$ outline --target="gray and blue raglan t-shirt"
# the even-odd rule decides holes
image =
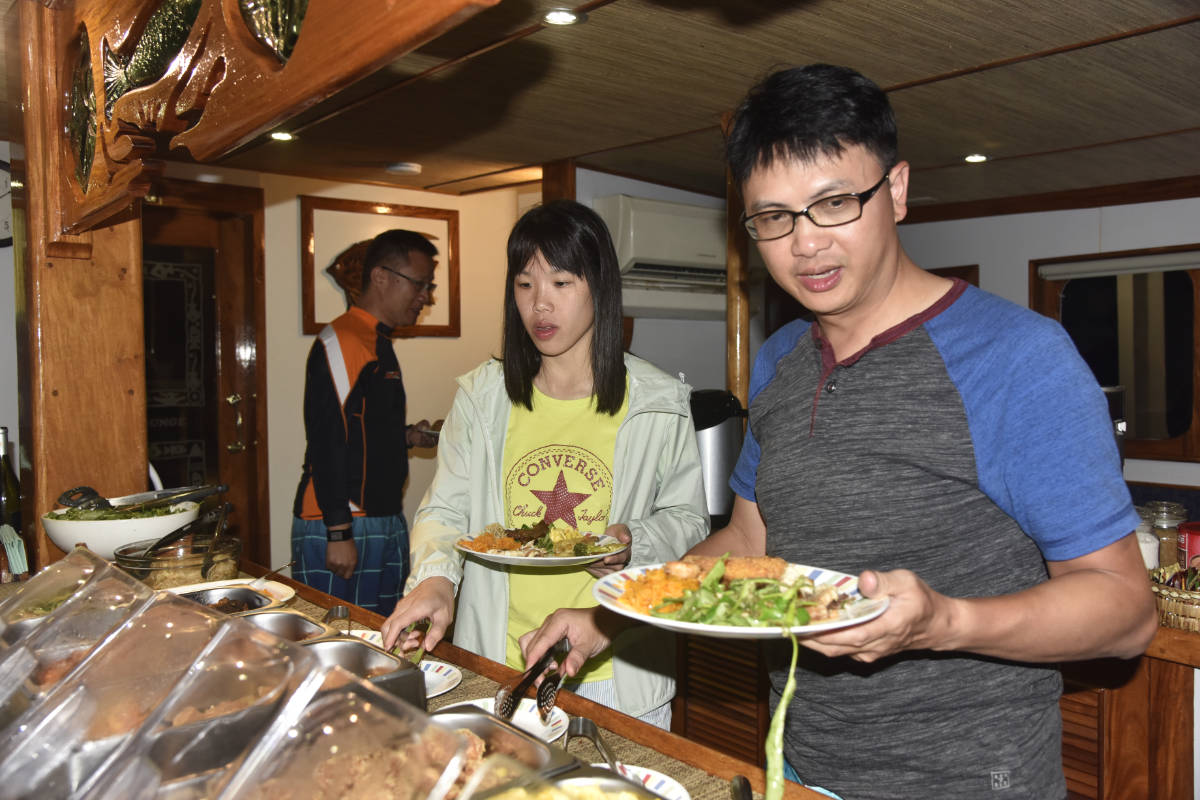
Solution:
[[[768,555],[857,575],[865,570],[911,569],[937,591],[957,598],[1018,592],[1047,579],[1046,560],[1061,561],[1091,553],[1132,532],[1139,521],[1122,476],[1106,402],[1092,374],[1059,323],[958,281],[934,306],[878,336],[863,350],[837,363],[819,328],[801,320],[787,325],[762,345],[752,374],[749,431],[730,484],[737,495],[756,502],[766,525]],[[1027,665],[959,653],[908,652],[868,665],[802,650],[798,687],[786,721],[785,753],[805,781],[837,791],[844,797],[1062,798],[1066,795],[1061,763],[1060,676],[1054,665]],[[790,645],[772,651],[773,706],[786,677]]]

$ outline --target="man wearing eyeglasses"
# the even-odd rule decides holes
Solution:
[[[433,447],[437,440],[427,419],[410,426],[406,422],[406,394],[391,335],[395,328],[414,324],[424,306],[432,302],[436,249],[421,233],[391,229],[373,239],[364,255],[359,299],[348,311],[323,328],[309,353],[306,370],[304,417],[307,445],[303,472],[296,495],[292,535],[295,578],[322,591],[385,615],[392,611],[407,578],[409,552],[408,533],[403,511],[403,488],[408,472],[408,447]]]
[[[867,622],[802,638],[794,699],[787,708],[783,750],[791,777],[853,798],[1063,798],[1066,794],[1061,757],[1060,677],[1056,662],[1103,657],[1131,658],[1141,654],[1156,630],[1155,608],[1134,532],[1139,520],[1123,480],[1105,399],[1092,374],[1059,324],[981,290],[925,272],[905,254],[896,227],[905,214],[911,168],[898,157],[895,122],[887,97],[874,83],[849,68],[813,65],[774,73],[751,90],[736,113],[727,144],[727,159],[744,201],[744,222],[775,281],[816,316],[785,325],[760,348],[750,382],[749,431],[730,485],[737,494],[730,524],[691,550],[698,555],[770,556],[853,575],[863,596],[888,599],[883,613]],[[572,641],[566,672],[605,644],[617,623],[601,614],[562,609],[522,645],[529,660],[566,634]],[[773,706],[786,688],[791,648],[784,642],[770,651]]]

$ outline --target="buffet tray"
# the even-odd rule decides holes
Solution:
[[[483,739],[487,746],[489,754],[498,753],[509,757],[545,778],[578,768],[582,763],[561,748],[549,744],[540,739],[481,709],[459,706],[434,712],[429,716],[432,723],[451,730],[466,729]]]

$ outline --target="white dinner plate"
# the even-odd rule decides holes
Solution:
[[[565,734],[568,723],[568,716],[561,708],[555,707],[552,711],[548,723],[543,723],[537,710],[535,699],[526,697],[521,700],[511,720],[513,725],[549,743],[556,741]],[[494,713],[494,698],[488,697],[455,704],[443,708],[454,708],[471,705],[480,708],[490,713]]]
[[[864,622],[882,614],[889,604],[888,598],[863,598],[859,593],[856,577],[826,569],[797,564],[817,586],[832,584],[851,599],[836,618],[806,625],[789,627],[769,626],[760,627],[720,625],[679,621],[645,614],[633,610],[618,601],[624,593],[625,581],[639,577],[646,571],[663,568],[662,563],[631,568],[607,575],[597,581],[593,588],[593,595],[601,605],[615,612],[665,629],[720,638],[747,639],[779,638],[788,634],[805,635],[846,627]]]
[[[457,667],[443,662],[433,661],[425,659],[420,662],[419,667],[424,674],[427,699],[439,696],[455,688],[462,681],[462,673]],[[350,634],[382,648],[383,644],[381,632],[367,629],[351,629]]]
[[[248,585],[255,579],[248,578],[244,579],[233,579],[207,582],[174,587],[170,587],[169,591],[177,594],[181,594],[221,587],[240,585]],[[278,603],[284,603],[295,596],[295,590],[285,584],[274,581],[267,581],[262,585],[254,588],[270,596]]]
[[[482,553],[462,547],[456,542],[455,548],[464,555],[493,563],[534,568],[550,568],[588,564],[605,558],[614,554],[623,552],[629,548],[628,544],[612,552],[583,556],[540,556],[518,555],[515,550],[511,553]],[[610,544],[620,542],[613,537],[605,535],[596,536],[598,544]]]
[[[456,687],[462,680],[462,673],[458,668],[446,663],[427,660],[422,660],[418,666],[424,674],[427,698],[432,698],[442,695]]]
[[[618,762],[617,766],[620,774],[625,777],[642,784],[650,791],[667,800],[690,800],[690,794],[678,781],[666,775],[651,769]],[[607,763],[595,763],[590,766],[605,769],[610,769]]]

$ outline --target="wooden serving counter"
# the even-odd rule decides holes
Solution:
[[[747,776],[756,796],[760,800],[765,787],[765,772],[757,765],[661,729],[563,690],[556,704],[569,714],[590,718],[600,726],[606,742],[619,760],[654,770],[672,777],[687,789],[693,800],[729,800],[730,780],[737,775]],[[501,682],[518,674],[515,670],[442,641],[430,652],[433,657],[457,666],[464,672],[463,683],[451,693],[430,701],[430,711],[463,700],[492,696]],[[345,602],[286,577],[274,577],[278,581],[295,589],[297,611],[310,611],[317,616],[325,609]],[[385,617],[350,604],[349,623],[378,631]],[[825,796],[792,782],[785,782],[784,800],[827,800]],[[568,750],[583,759],[598,760],[591,744],[579,739],[578,746],[570,744]],[[257,576],[265,573],[267,569],[244,561],[242,567],[246,573]],[[348,623],[342,621],[333,623],[344,628]]]

